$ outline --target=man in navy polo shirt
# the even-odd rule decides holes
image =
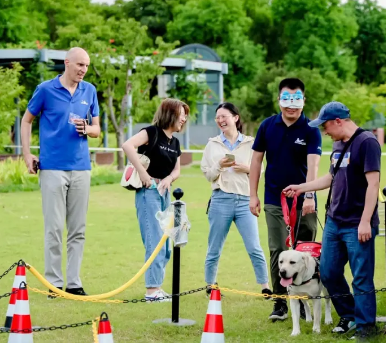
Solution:
[[[357,297],[350,296],[331,299],[341,320],[331,332],[343,334],[356,328],[356,332],[352,339],[356,338],[360,341],[367,341],[367,337],[374,335],[376,331],[376,296],[374,292],[375,248],[375,238],[378,233],[379,219],[377,208],[378,194],[380,182],[381,154],[381,148],[375,136],[370,132],[359,130],[358,126],[350,119],[350,111],[344,104],[337,102],[332,102],[323,106],[317,119],[308,124],[313,127],[322,126],[326,134],[330,136],[334,142],[329,173],[316,180],[298,185],[290,185],[284,189],[285,194],[291,197],[302,192],[322,190],[332,187],[332,196],[323,233],[323,241],[320,265],[321,280],[331,296],[339,294],[350,294],[350,289],[344,275],[345,265],[349,262],[353,278],[353,292],[357,294],[365,293]],[[348,147],[335,174],[334,170],[343,150],[351,138],[351,143]]]
[[[66,292],[79,295],[86,295],[80,279],[80,269],[82,260],[85,237],[86,218],[88,203],[90,183],[90,172],[91,168],[87,136],[95,138],[100,135],[99,116],[99,109],[95,87],[83,79],[88,69],[90,62],[88,54],[82,48],[73,48],[66,53],[64,74],[38,85],[30,101],[22,120],[21,131],[24,157],[29,173],[36,174],[38,162],[40,171],[39,179],[42,195],[42,201],[45,229],[45,277],[53,285],[61,289],[64,285],[62,269],[62,239],[64,224],[66,220],[68,233],[67,238],[67,283]],[[41,113],[39,125],[40,152],[39,159],[30,153],[31,126],[34,118]],[[91,123],[87,123],[89,114],[92,118]],[[54,292],[47,299],[55,298]]]
[[[287,294],[287,289],[280,284],[278,258],[281,252],[288,249],[285,243],[288,233],[284,220],[281,205],[281,192],[288,184],[299,183],[316,179],[321,152],[321,135],[319,130],[308,126],[309,120],[303,113],[305,87],[302,81],[296,78],[288,78],[281,81],[279,85],[279,104],[281,113],[264,120],[259,127],[253,147],[253,153],[250,171],[250,211],[258,217],[261,209],[260,201],[257,195],[262,161],[266,152],[267,164],[265,174],[265,192],[264,207],[268,229],[268,234],[270,254],[270,266],[273,289],[273,294]],[[298,217],[300,221],[297,239],[305,241],[314,241],[317,232],[316,201],[314,192],[310,192],[298,198]],[[273,311],[269,318],[273,320],[283,320],[287,318],[288,309],[286,300],[276,298]]]

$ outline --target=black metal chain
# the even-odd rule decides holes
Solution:
[[[128,303],[132,303],[134,304],[139,303],[152,302],[156,302],[161,301],[165,299],[172,299],[173,296],[183,296],[196,293],[207,289],[206,285],[205,287],[201,287],[193,290],[183,292],[176,294],[171,294],[167,296],[161,297],[154,299],[144,299],[146,298],[127,300],[127,299],[122,302],[126,304]]]
[[[6,293],[2,295],[0,295],[0,299],[10,297],[12,295],[17,293],[19,291],[17,290],[14,291],[9,293]]]
[[[155,302],[173,298],[173,296],[183,296],[196,293],[207,289],[207,285],[193,290],[182,292],[178,294],[173,294],[155,299],[148,299],[144,298],[127,300],[129,299],[122,300],[124,304],[131,303],[135,304],[136,303]],[[322,296],[309,296],[308,299],[324,299],[341,298],[353,296],[358,296],[370,294],[374,293],[376,294],[380,292],[386,292],[386,288],[380,288],[382,289],[364,292],[356,293],[330,295]],[[55,327],[36,329],[36,331],[41,331],[54,330],[62,328],[75,327],[86,325],[91,325],[92,321],[87,322],[68,325],[63,325],[59,327]],[[24,264],[24,260],[20,260],[14,263],[0,276],[0,280],[16,267],[20,264]],[[17,294],[18,289],[13,292],[7,293],[0,295],[0,299],[9,297],[13,294]],[[84,324],[89,323],[91,324]]]
[[[21,260],[18,262],[16,262],[10,266],[10,268],[3,273],[0,277],[0,280],[16,267]]]
[[[87,325],[92,325],[93,321],[84,322],[67,325],[65,324],[58,326],[43,327],[35,328],[31,330],[28,329],[18,330],[0,329],[0,334],[5,333],[23,333],[40,332],[49,331],[62,330],[70,328],[75,328]],[[207,289],[206,285],[205,287],[200,287],[200,288],[183,292],[173,295],[173,294],[163,297],[157,298],[156,300],[143,298],[141,299],[123,300],[123,303],[139,303],[159,301],[172,298],[174,296],[184,296],[189,294],[193,294]],[[6,293],[7,297],[13,293]],[[17,290],[13,292],[14,294]]]
[[[31,330],[27,329],[19,330],[0,329],[0,334],[3,333],[23,333],[40,332],[49,331],[62,330],[70,328],[75,328],[88,325],[92,325],[93,321],[89,320],[90,321],[77,323],[67,325],[65,324],[59,326],[41,327],[34,328]]]
[[[60,330],[64,330],[70,328],[75,328],[88,325],[92,325],[93,321],[89,319],[89,321],[71,324],[67,325],[65,324],[58,326],[43,327],[33,328],[32,330],[28,329],[18,330],[0,329],[0,334],[5,333],[24,333],[39,332]],[[208,287],[206,286],[195,289],[179,293],[180,294],[171,294],[167,296],[158,298],[156,300],[150,299],[140,298],[142,299],[123,300],[123,303],[139,303],[159,301],[166,299],[170,299],[174,296],[183,296],[196,293],[207,289]],[[328,299],[345,297],[354,296],[358,296],[382,292],[386,292],[386,287],[378,290],[374,290],[370,291],[351,294],[343,294],[320,296],[308,297],[308,299]],[[16,291],[0,296],[0,300],[3,297],[8,297],[12,294],[17,293],[17,289]]]
[[[386,288],[382,288],[378,290],[376,289],[369,291],[356,293],[342,294],[331,295],[321,296],[309,296],[308,299],[324,299],[341,298],[353,296],[359,296],[366,295],[374,293],[376,294],[382,292],[386,292]]]

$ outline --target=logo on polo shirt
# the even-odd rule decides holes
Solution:
[[[82,99],[81,104],[85,105],[89,105],[88,104],[84,99],[83,101]]]
[[[305,140],[297,138],[295,142],[295,144],[306,145],[306,142],[303,141]]]

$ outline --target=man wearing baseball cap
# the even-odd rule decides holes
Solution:
[[[310,122],[308,126],[313,127],[323,126],[323,129],[326,121],[333,121],[336,119],[350,119],[350,112],[348,108],[343,104],[335,101],[325,104],[320,111],[318,118]],[[357,128],[359,127],[352,122],[353,125]]]
[[[335,333],[345,333],[356,328],[355,337],[360,339],[375,334],[376,308],[376,300],[374,291],[375,237],[378,233],[379,220],[377,208],[377,204],[380,176],[381,147],[374,135],[359,128],[350,118],[350,111],[345,105],[339,102],[330,102],[322,107],[318,117],[308,124],[313,127],[322,126],[325,134],[330,136],[334,142],[330,170],[328,174],[316,180],[298,185],[291,185],[282,190],[286,195],[291,197],[297,194],[331,188],[329,198],[332,192],[331,203],[327,199],[325,228],[323,234],[323,241],[320,266],[321,280],[331,296],[338,294],[350,294],[350,289],[344,276],[344,267],[349,261],[353,277],[352,285],[354,293],[369,292],[364,295],[353,297],[332,298],[333,303],[340,318],[338,325],[331,331]]]

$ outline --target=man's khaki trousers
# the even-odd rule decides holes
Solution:
[[[80,271],[85,240],[86,216],[87,212],[90,186],[90,171],[70,171],[48,170],[40,170],[40,185],[41,189],[45,232],[45,277],[52,284],[57,287],[64,287],[64,279],[61,266],[62,264],[62,240],[64,225],[67,224],[67,266],[66,270],[67,282],[67,288],[78,288],[83,287],[80,278]]]

